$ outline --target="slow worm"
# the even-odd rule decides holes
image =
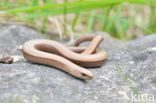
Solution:
[[[89,80],[93,78],[94,77],[92,73],[92,72],[87,69],[83,68],[86,67],[95,67],[103,65],[104,61],[107,57],[107,53],[103,49],[97,48],[99,44],[103,39],[103,36],[99,35],[95,36],[89,36],[83,37],[79,39],[75,42],[75,46],[71,47],[66,47],[58,42],[52,40],[40,39],[31,40],[24,43],[22,50],[24,57],[30,61],[41,64],[52,66],[64,71],[74,76],[82,79]],[[90,45],[87,47],[83,47],[77,46],[80,44],[86,41],[91,41]]]

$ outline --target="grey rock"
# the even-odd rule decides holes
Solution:
[[[105,33],[99,32],[97,33],[103,35],[105,39],[100,46],[107,51],[109,55],[103,66],[99,68],[92,68],[90,69],[95,76],[93,80],[84,81],[76,78],[62,71],[55,68],[37,64],[28,61],[24,59],[21,60],[12,64],[0,64],[0,103],[139,103],[145,103],[149,102],[152,103],[156,103],[156,56],[156,52],[149,52],[152,48],[156,47],[156,35],[152,35],[135,40],[127,42],[123,42],[113,38]],[[32,39],[39,38],[43,38],[41,34],[27,27],[19,25],[0,25],[0,53],[8,55],[17,55],[22,56],[21,50],[16,49],[26,41]],[[140,102],[141,96],[144,96],[144,101]],[[136,93],[138,95],[136,98]]]

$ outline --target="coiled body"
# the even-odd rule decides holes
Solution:
[[[94,67],[103,65],[104,61],[107,57],[107,53],[104,50],[100,49],[97,52],[97,48],[99,44],[103,39],[103,37],[99,35],[97,36],[91,36],[83,37],[76,41],[75,43],[75,47],[66,47],[63,45],[55,41],[42,39],[38,39],[27,41],[23,46],[22,50],[24,57],[30,61],[41,64],[52,66],[62,70],[74,76],[82,79],[86,79],[88,80],[93,78],[93,74],[89,70],[84,68],[85,67]],[[85,41],[91,41],[90,45],[87,47],[76,47],[81,43]]]

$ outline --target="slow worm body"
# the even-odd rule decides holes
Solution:
[[[92,72],[87,69],[83,68],[86,67],[94,67],[103,65],[104,61],[107,58],[107,54],[104,50],[97,48],[99,44],[103,39],[103,37],[99,35],[97,36],[91,36],[83,37],[79,39],[75,42],[75,47],[66,47],[63,45],[55,41],[42,39],[37,39],[28,41],[24,44],[22,49],[24,57],[30,61],[41,64],[52,66],[62,70],[74,76],[79,78],[88,80],[93,78],[93,76]],[[87,47],[78,47],[78,45],[85,41],[91,41],[90,45]]]

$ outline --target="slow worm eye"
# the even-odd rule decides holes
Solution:
[[[80,73],[83,75],[81,76],[89,80],[92,79],[93,79],[93,75],[91,75],[84,73]]]
[[[83,77],[84,76],[88,76],[84,73],[81,73]]]

